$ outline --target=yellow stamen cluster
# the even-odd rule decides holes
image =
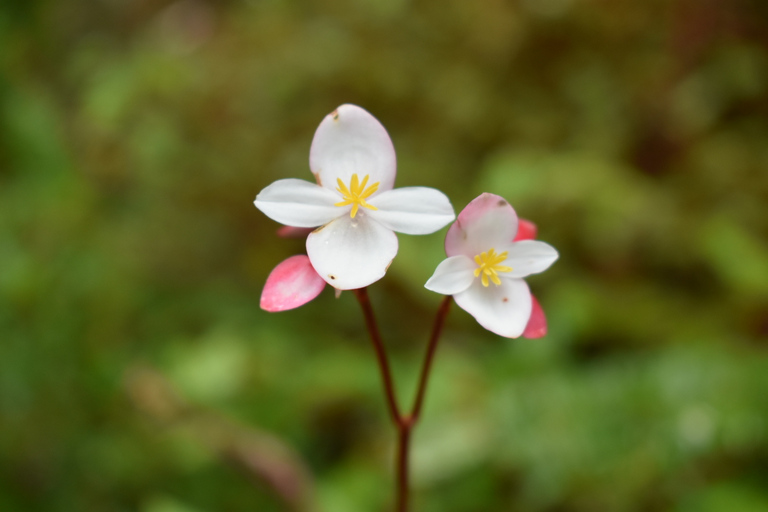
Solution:
[[[360,206],[373,210],[378,210],[375,206],[368,204],[365,200],[377,191],[380,183],[376,182],[366,189],[366,185],[369,179],[369,175],[366,175],[360,183],[357,174],[353,174],[348,188],[338,177],[337,179],[337,190],[342,194],[344,201],[334,204],[334,206],[342,206],[353,205],[350,214],[351,218],[355,217]]]
[[[501,284],[498,272],[509,272],[513,270],[511,267],[499,265],[507,258],[508,252],[506,251],[500,254],[495,253],[495,249],[491,248],[490,250],[475,256],[474,259],[478,266],[474,271],[474,276],[477,277],[482,274],[482,283],[484,287],[489,287],[489,278],[496,286]]]

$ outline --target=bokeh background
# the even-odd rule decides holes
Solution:
[[[608,511],[755,512],[768,510],[768,3],[761,0],[249,0],[3,0],[0,10],[0,511],[212,512],[217,511],[384,511],[392,501],[392,437],[372,351],[354,297],[329,292],[297,311],[269,315],[258,308],[261,287],[274,264],[303,250],[302,240],[278,239],[275,225],[251,205],[256,193],[277,178],[309,178],[308,151],[315,128],[326,114],[347,101],[365,107],[387,126],[398,153],[398,186],[429,185],[447,192],[457,211],[484,190],[505,196],[562,255],[551,271],[528,280],[549,316],[549,335],[539,340],[505,340],[483,330],[458,307],[449,318],[414,444],[414,509],[423,512],[527,511],[566,512]],[[429,326],[440,297],[422,288],[442,256],[444,230],[428,237],[400,236],[401,250],[385,279],[371,288],[403,402],[410,401]]]

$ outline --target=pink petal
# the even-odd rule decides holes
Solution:
[[[290,226],[283,226],[277,230],[277,236],[284,238],[297,238],[302,239],[307,237],[315,228],[302,228]]]
[[[547,332],[547,321],[543,309],[535,297],[531,294],[532,302],[532,309],[530,318],[523,334],[523,337],[530,339],[536,339],[545,336]]]
[[[276,266],[268,277],[261,296],[260,307],[268,312],[278,312],[293,309],[301,306],[317,297],[325,286],[325,281],[319,276],[310,263],[308,256],[304,255],[295,255],[285,260]]]
[[[467,205],[459,215],[457,221],[452,224],[446,236],[445,249],[448,256],[453,256],[462,254],[471,258],[484,251],[509,245],[517,233],[518,220],[515,211],[506,200],[499,196],[488,193],[483,193]]]
[[[535,240],[537,233],[537,226],[533,222],[523,219],[519,219],[518,231],[513,241],[530,240]]]

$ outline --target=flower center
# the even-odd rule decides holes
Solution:
[[[366,189],[366,185],[369,179],[369,175],[365,175],[361,183],[357,174],[353,174],[350,181],[349,188],[344,184],[340,178],[337,178],[337,190],[342,194],[344,201],[334,204],[334,206],[342,206],[353,205],[350,214],[351,218],[355,217],[360,206],[373,210],[378,210],[375,206],[368,204],[365,200],[378,190],[380,182],[376,182]]]
[[[498,272],[509,272],[513,270],[511,267],[500,265],[507,257],[508,253],[507,251],[500,254],[496,253],[495,249],[491,248],[490,250],[475,256],[474,259],[478,266],[474,271],[474,276],[477,277],[482,274],[481,280],[484,287],[489,287],[489,278],[496,286],[501,284]]]

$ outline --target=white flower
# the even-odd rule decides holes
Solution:
[[[396,159],[393,145],[385,129],[371,114],[357,106],[345,104],[324,118],[315,134],[310,151],[310,168],[316,179],[317,184],[297,179],[285,179],[274,182],[259,193],[254,203],[256,207],[272,219],[286,225],[301,228],[317,228],[307,237],[306,248],[312,265],[324,281],[341,290],[362,288],[382,278],[398,250],[398,242],[394,231],[409,234],[428,234],[439,230],[456,217],[447,197],[438,190],[425,187],[409,187],[393,190],[396,171]]]
[[[559,257],[557,251],[546,243],[534,240],[514,241],[518,230],[518,219],[513,209],[506,200],[496,195],[484,193],[469,204],[459,215],[457,220],[450,228],[446,236],[445,247],[448,258],[440,263],[425,287],[438,293],[452,295],[459,306],[470,314],[485,328],[501,336],[516,338],[523,334],[532,316],[533,302],[530,291],[524,277],[544,271]]]

